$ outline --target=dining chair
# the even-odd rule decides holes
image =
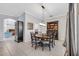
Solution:
[[[51,51],[51,37],[50,37],[46,39],[43,39],[41,40],[42,44],[42,52],[44,49],[44,47],[49,47],[49,51]]]
[[[31,35],[31,40],[32,48],[34,44],[36,50],[37,47],[40,43],[39,39],[35,37],[36,34],[32,32],[30,33]]]
[[[53,34],[53,44],[55,47],[55,41],[57,33],[56,30]]]
[[[35,46],[35,34],[32,32],[30,32],[31,36],[31,40],[32,48],[34,44]]]
[[[50,38],[47,38],[47,40],[42,40],[42,50],[44,50],[44,47],[47,45],[49,47],[49,51],[51,51],[51,46],[52,48],[56,45],[55,44],[56,32],[55,30],[54,32],[50,32],[46,35]]]
[[[53,32],[50,32],[47,34],[50,38],[50,42],[53,48],[54,44],[53,46],[54,42],[54,39]]]

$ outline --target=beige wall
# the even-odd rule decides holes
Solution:
[[[40,29],[39,22],[40,24],[40,20],[39,20],[28,14],[26,14],[25,19],[25,27],[24,32],[25,30],[24,37],[24,41],[26,42],[31,40],[30,36],[30,32],[35,30],[36,29]],[[47,21],[45,22],[47,26],[47,22],[55,21],[58,21],[59,25],[59,32],[58,30],[59,34],[59,40],[65,40],[65,35],[66,31],[65,33],[66,29],[66,16],[62,16],[64,17],[51,18],[53,19],[44,20]],[[27,27],[27,23],[30,22],[34,24],[34,29],[32,30],[28,30]],[[44,32],[45,33],[47,29],[46,27],[42,27],[42,32]]]
[[[24,42],[27,42],[31,40],[30,33],[31,32],[35,30],[35,29],[39,29],[39,23],[40,21],[32,16],[33,15],[27,14],[25,14],[25,18],[24,31]],[[33,30],[28,30],[27,27],[27,23],[29,22],[33,23],[34,27],[33,25]]]

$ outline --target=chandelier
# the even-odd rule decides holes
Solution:
[[[45,18],[45,9],[44,5],[41,5],[42,11],[42,20],[40,24],[40,26],[46,26],[45,22],[44,24],[45,20],[44,22]]]

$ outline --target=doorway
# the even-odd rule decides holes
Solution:
[[[6,19],[4,19],[4,41],[7,40],[15,40],[15,24],[16,20],[8,18]]]
[[[19,42],[23,42],[23,34],[24,26],[23,28],[24,24],[23,26],[23,21],[17,21],[15,25],[16,27],[16,40],[15,41],[19,43]]]

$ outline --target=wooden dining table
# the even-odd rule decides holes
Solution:
[[[36,34],[35,37],[40,39],[41,40],[47,40],[51,38],[46,34]]]

